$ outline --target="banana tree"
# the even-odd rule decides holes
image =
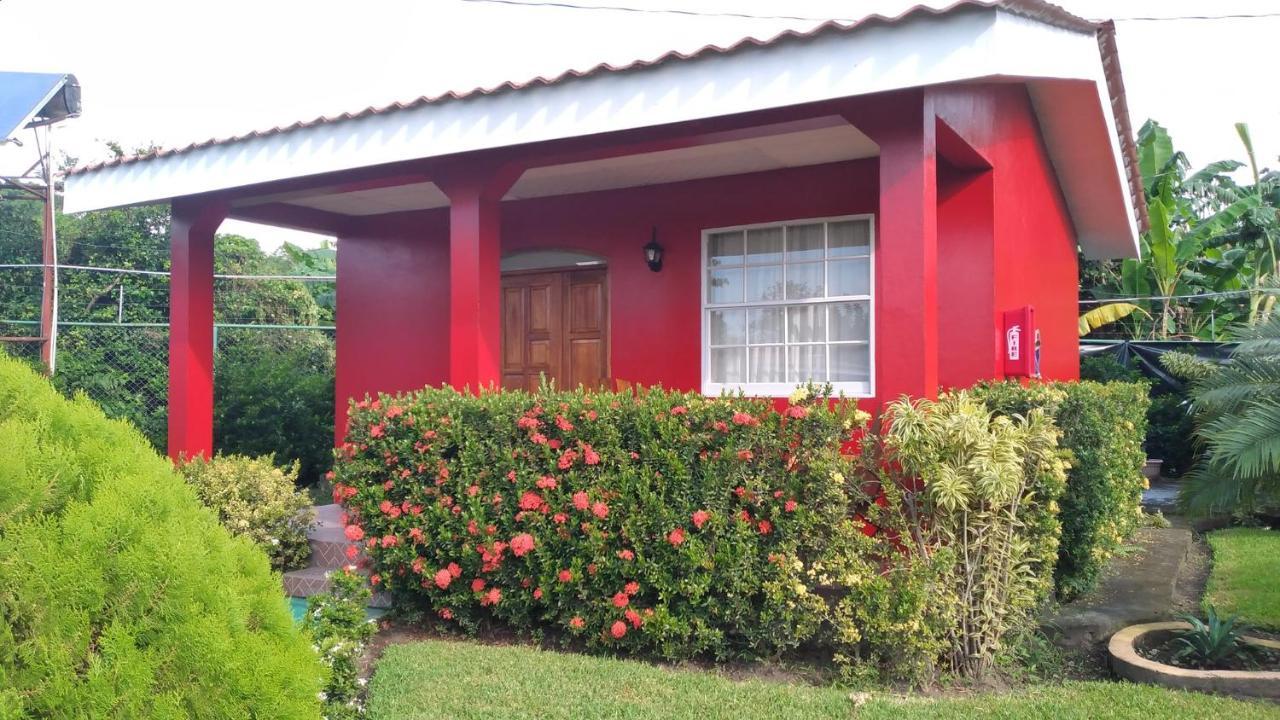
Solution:
[[[1139,132],[1139,165],[1143,176],[1151,228],[1140,237],[1141,259],[1124,259],[1120,269],[1120,290],[1130,297],[1158,296],[1161,300],[1150,335],[1164,340],[1178,333],[1179,298],[1213,290],[1236,281],[1245,264],[1243,255],[1214,247],[1219,239],[1236,229],[1242,218],[1264,204],[1264,197],[1257,193],[1217,193],[1220,179],[1241,165],[1230,161],[1215,163],[1188,177],[1189,162],[1183,153],[1175,151],[1168,131],[1153,121],[1148,121]]]

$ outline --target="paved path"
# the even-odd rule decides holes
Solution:
[[[1182,528],[1141,528],[1129,542],[1130,550],[1112,559],[1105,570],[1098,587],[1080,599],[1063,606],[1042,623],[1051,634],[1060,636],[1060,645],[1080,648],[1105,641],[1116,631],[1131,624],[1170,619],[1182,610],[1184,602],[1178,584],[1181,576],[1186,583],[1184,567],[1193,549],[1192,531]]]

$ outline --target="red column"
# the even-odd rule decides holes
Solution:
[[[937,208],[935,122],[931,106],[919,91],[889,97],[878,103],[852,108],[845,116],[880,146],[880,200],[876,223],[876,288],[875,292],[876,372],[875,393],[883,401],[897,400],[901,395],[935,398],[938,388]]]
[[[450,198],[449,233],[449,383],[459,390],[466,386],[475,391],[501,382],[500,240],[500,205],[502,197],[518,176],[518,171],[470,167],[437,178],[435,182]]]
[[[215,232],[228,212],[226,204],[217,200],[181,198],[172,203],[171,240],[168,454],[175,461],[181,457],[212,456],[213,447],[213,241]]]

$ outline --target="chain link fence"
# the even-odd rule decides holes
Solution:
[[[280,411],[278,402],[292,406],[291,418],[273,418],[277,426],[286,427],[300,415],[321,415],[312,425],[317,425],[329,418],[328,428],[311,427],[304,433],[327,443],[332,434],[333,326],[260,325],[216,323],[215,328],[215,390],[219,399],[219,414],[234,423],[256,414],[265,425],[267,411]],[[56,372],[52,379],[57,388],[70,396],[81,392],[100,406],[109,417],[131,420],[160,451],[165,449],[167,430],[169,330],[165,323],[119,323],[67,322],[58,324]],[[0,343],[3,351],[40,369],[40,343],[12,339],[37,336],[37,321],[0,320],[0,333],[8,339]],[[242,407],[248,402],[261,402],[259,409]],[[229,387],[227,383],[251,384],[255,387]],[[230,428],[215,427],[215,431],[224,436]],[[324,412],[326,384],[329,412]]]

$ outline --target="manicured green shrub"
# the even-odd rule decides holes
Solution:
[[[1124,382],[1034,383],[1025,387],[1015,381],[981,384],[974,393],[996,412],[1023,415],[1038,407],[1053,417],[1062,432],[1062,446],[1071,452],[1067,488],[1060,502],[1062,532],[1055,578],[1059,598],[1071,599],[1093,587],[1104,563],[1133,531],[1141,518],[1141,495],[1146,482],[1141,472],[1146,456],[1142,446],[1149,403],[1146,384]]]
[[[259,546],[268,555],[275,570],[287,570],[305,566],[310,557],[310,547],[306,533],[314,517],[309,496],[297,489],[298,463],[284,469],[276,467],[272,456],[257,458],[235,455],[219,455],[209,461],[198,457],[181,465],[180,471],[204,505],[214,511],[223,525],[235,535],[244,536]]]
[[[0,681],[7,712],[20,717],[213,718],[316,718],[322,671],[308,640],[295,626],[264,554],[246,540],[233,538],[197,500],[194,493],[135,429],[123,422],[109,420],[83,397],[68,401],[34,373],[12,360],[0,358],[0,529]]]
[[[375,630],[374,622],[366,617],[366,610],[372,595],[365,578],[349,567],[329,573],[330,592],[309,596],[303,626],[312,636],[322,661],[329,670],[328,679],[323,692],[325,707],[324,720],[341,720],[360,717],[364,708],[363,685],[359,677],[360,661]]]

